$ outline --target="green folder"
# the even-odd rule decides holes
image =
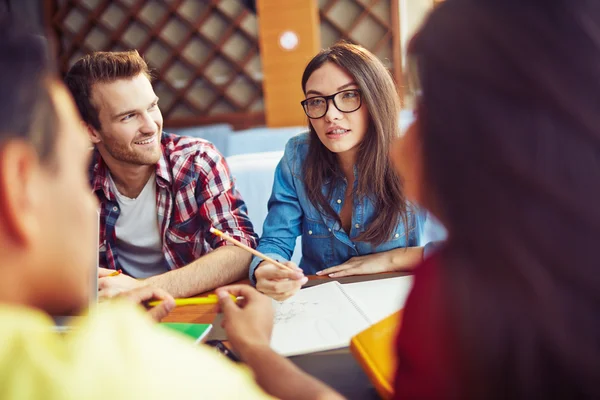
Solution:
[[[208,335],[212,328],[211,324],[180,323],[166,322],[160,324],[160,325],[172,330],[179,332],[190,337],[195,340],[196,344],[202,342],[204,338]]]

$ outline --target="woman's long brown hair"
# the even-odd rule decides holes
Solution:
[[[358,196],[371,199],[376,210],[374,219],[368,222],[368,227],[356,240],[378,245],[391,239],[398,223],[403,220],[405,229],[407,225],[407,207],[400,178],[393,168],[389,155],[389,149],[393,140],[399,136],[399,119],[400,103],[394,83],[389,73],[379,59],[362,47],[344,42],[340,42],[322,51],[309,62],[302,77],[302,88],[306,94],[306,84],[313,72],[328,62],[335,64],[349,73],[354,79],[361,91],[363,106],[367,106],[369,113],[369,121],[367,133],[359,148],[356,163],[358,174]],[[323,187],[327,184],[344,178],[336,156],[322,144],[313,128],[309,122],[310,140],[308,153],[304,165],[304,182],[309,199],[315,207],[339,221],[339,217],[330,206],[333,184],[328,185],[328,194],[323,194]]]
[[[410,52],[417,62],[421,94],[419,111],[426,180],[439,208],[437,213],[450,233],[446,249],[441,255],[442,308],[447,311],[449,332],[438,332],[456,339],[454,371],[459,371],[461,393],[456,397],[468,399],[503,399],[600,398],[600,8],[597,2],[573,1],[509,1],[457,0],[444,2],[436,9],[412,42]]]

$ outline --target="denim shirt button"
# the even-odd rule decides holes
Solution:
[[[361,225],[357,223],[356,225],[355,223],[355,228],[359,228],[360,226]]]
[[[332,231],[331,228],[328,228],[328,231],[331,232]]]
[[[342,202],[341,198],[340,200],[339,198],[337,201],[338,204],[341,204]]]
[[[400,236],[399,233],[397,233],[393,236],[396,238],[398,238]]]
[[[313,232],[311,231],[313,230],[309,230],[308,233],[310,235],[312,235]]]
[[[116,212],[117,210],[118,212],[118,207],[116,206],[114,206],[112,210]]]

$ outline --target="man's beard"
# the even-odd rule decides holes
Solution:
[[[110,156],[116,160],[126,163],[136,165],[153,165],[157,163],[160,157],[160,139],[163,132],[156,134],[156,142],[152,144],[154,148],[150,149],[140,149],[139,151],[135,151],[135,146],[133,149],[128,145],[123,144],[111,137],[104,137],[103,141],[104,147]],[[150,139],[151,136],[144,138],[139,141]]]

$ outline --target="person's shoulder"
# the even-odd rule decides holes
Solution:
[[[167,158],[197,156],[207,156],[211,158],[219,157],[223,157],[215,145],[206,139],[184,136],[168,133],[163,133],[161,141],[165,154]]]
[[[184,185],[189,182],[196,180],[199,176],[204,176],[212,174],[218,171],[223,171],[227,164],[226,159],[213,143],[207,140],[193,137],[181,136],[175,134],[163,133],[162,142],[163,152],[168,164],[168,168],[174,171],[174,175],[186,176],[180,180]],[[184,172],[183,175],[179,172]]]
[[[285,154],[290,158],[294,160],[303,159],[306,155],[308,151],[310,140],[310,134],[307,130],[306,132],[302,132],[290,138],[286,144],[285,149]]]
[[[0,304],[0,335],[3,336],[10,335],[9,332],[14,332],[20,330],[42,331],[52,326],[52,321],[47,315],[40,311],[32,308],[21,305]]]
[[[310,139],[310,132],[306,131],[297,134],[290,138],[286,144],[286,149],[295,149],[304,147],[308,147]]]

